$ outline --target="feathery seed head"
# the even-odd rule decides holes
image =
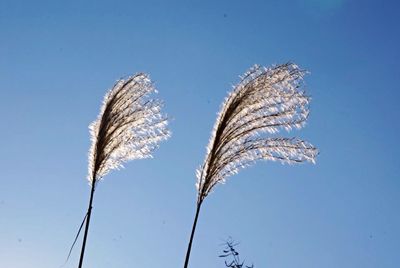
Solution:
[[[88,179],[90,183],[95,183],[113,169],[121,168],[123,163],[133,159],[148,158],[152,156],[151,153],[157,148],[160,141],[165,140],[171,135],[167,127],[167,117],[161,113],[162,103],[160,100],[148,99],[151,93],[156,92],[155,88],[148,75],[143,73],[139,73],[126,79],[122,79],[116,82],[112,89],[105,95],[102,107],[98,118],[89,126],[92,144],[89,153],[89,170]]]
[[[219,113],[211,135],[204,164],[196,171],[197,176],[198,202],[202,202],[216,184],[225,182],[227,177],[237,173],[241,169],[253,164],[257,160],[278,160],[284,163],[298,163],[306,161],[314,162],[318,153],[317,149],[307,142],[293,138],[277,138],[265,137],[267,133],[273,134],[278,132],[282,129],[289,131],[293,128],[299,128],[303,127],[310,111],[308,107],[310,99],[301,89],[303,85],[303,78],[306,72],[293,63],[288,63],[268,68],[255,65],[241,77],[241,81],[237,84],[225,100]]]

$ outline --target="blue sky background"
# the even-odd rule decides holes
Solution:
[[[166,104],[165,110],[173,119],[171,124],[172,138],[161,146],[154,159],[129,162],[124,170],[110,173],[98,186],[85,259],[85,267],[107,268],[150,267],[182,267],[195,207],[195,170],[203,161],[206,145],[221,102],[241,74],[254,64],[268,65],[293,61],[312,73],[306,77],[307,91],[313,97],[309,122],[304,129],[281,135],[302,137],[318,146],[321,152],[316,165],[287,166],[276,163],[264,162],[242,171],[208,197],[203,206],[192,252],[191,267],[225,267],[218,255],[222,249],[221,244],[229,235],[241,242],[238,249],[242,256],[260,268],[380,267],[395,268],[400,264],[400,192],[399,129],[400,31],[398,13],[400,5],[395,1],[318,0],[270,1],[0,1],[0,169],[0,268],[57,268],[62,265],[87,207],[89,189],[86,179],[89,142],[88,124],[96,118],[104,94],[119,77],[143,71],[150,74]],[[78,244],[66,267],[76,267],[80,248]]]

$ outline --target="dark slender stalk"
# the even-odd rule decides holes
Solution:
[[[201,204],[201,202],[197,204],[196,212],[194,221],[193,225],[189,242],[186,255],[184,266],[184,268],[187,268],[188,266],[190,255],[191,251],[192,243],[193,240],[196,227],[199,214],[202,202]]]
[[[90,218],[91,218],[92,206],[93,199],[95,188],[95,181],[92,182],[90,198],[87,214],[87,217],[86,222],[85,229],[82,246],[79,264],[78,268],[82,268],[83,261],[86,243],[89,228]]]

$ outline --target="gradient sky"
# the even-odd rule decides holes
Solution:
[[[400,262],[400,169],[399,152],[400,45],[399,4],[394,1],[321,0],[267,1],[36,1],[0,0],[0,149],[0,268],[59,268],[63,263],[87,207],[89,188],[86,178],[89,141],[88,126],[97,116],[103,96],[118,78],[141,71],[149,72],[159,91],[158,97],[165,101],[165,110],[172,119],[170,127],[174,135],[156,151],[154,159],[129,162],[122,171],[111,172],[97,187],[84,267],[100,268],[165,267],[182,267],[195,209],[195,170],[203,161],[209,136],[222,100],[241,74],[254,64],[269,65],[292,61],[311,72],[306,78],[307,91],[312,97],[310,117],[305,129],[281,134],[306,139],[318,147],[321,152],[316,165],[306,164],[297,166],[268,162],[261,162],[231,178],[225,185],[219,185],[203,204],[192,253],[191,267],[224,268],[223,260],[218,258],[223,241],[230,236],[241,242],[237,251],[257,268],[341,268],[398,267]],[[65,268],[77,266],[80,248],[80,242]]]

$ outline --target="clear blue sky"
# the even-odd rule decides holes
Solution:
[[[399,267],[400,259],[400,169],[399,152],[400,45],[399,4],[394,1],[319,0],[233,1],[12,1],[0,0],[0,169],[0,268],[58,268],[63,262],[87,207],[89,189],[86,179],[89,142],[88,124],[96,118],[104,94],[119,77],[142,71],[150,74],[166,104],[165,110],[173,119],[171,124],[172,138],[161,145],[154,159],[129,162],[125,169],[110,174],[98,186],[84,267],[106,268],[157,267],[182,267],[195,207],[195,170],[203,161],[206,145],[221,102],[241,74],[254,63],[268,65],[293,61],[312,73],[306,77],[307,91],[313,98],[307,128],[282,135],[302,137],[318,146],[321,152],[316,165],[287,166],[277,163],[263,162],[243,171],[215,190],[204,203],[192,252],[191,267],[222,268],[224,263],[218,257],[222,241],[230,236],[241,242],[238,249],[242,256],[260,268],[310,268]],[[76,267],[80,248],[78,244],[66,268]]]

